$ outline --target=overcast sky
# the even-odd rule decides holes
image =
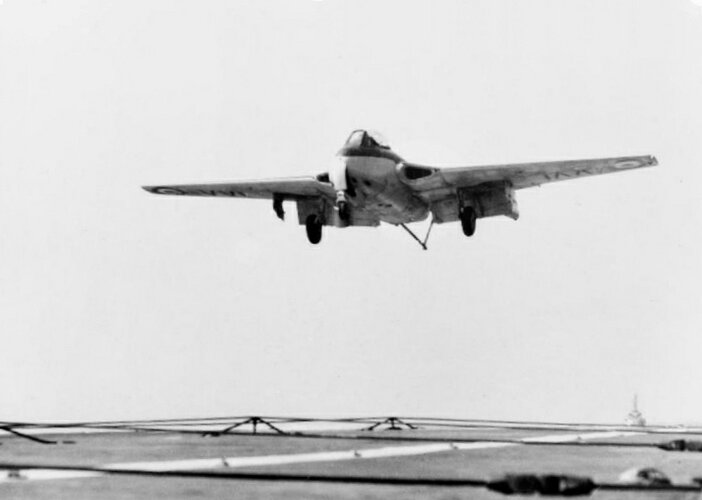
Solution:
[[[385,1],[371,0],[181,1],[5,0],[0,4],[0,420],[31,420],[211,416],[233,414],[320,415],[407,415],[622,422],[635,392],[649,421],[702,422],[698,367],[702,348],[702,200],[702,8],[687,0],[581,0]],[[554,184],[517,192],[522,219],[479,219],[476,237],[465,239],[458,223],[435,227],[427,253],[396,227],[327,229],[321,245],[310,246],[291,206],[283,224],[264,201],[153,196],[138,188],[144,184],[199,182],[314,174],[325,171],[351,129],[374,128],[384,132],[394,150],[410,161],[445,166],[651,154],[658,156],[660,167]]]

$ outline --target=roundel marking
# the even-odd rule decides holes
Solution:
[[[626,168],[634,168],[640,166],[640,161],[636,160],[624,160],[615,163],[615,168],[623,169]]]
[[[186,193],[182,190],[177,188],[169,187],[156,187],[152,190],[157,194],[172,195],[183,195]]]

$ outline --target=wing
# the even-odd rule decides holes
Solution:
[[[462,188],[475,186],[486,183],[508,181],[514,189],[518,189],[536,186],[546,183],[609,173],[657,165],[657,159],[652,156],[633,156],[624,157],[532,163],[469,167],[438,169],[438,173],[446,185]]]
[[[658,165],[654,156],[632,156],[624,157],[563,161],[452,168],[439,168],[408,164],[403,164],[400,169],[400,178],[422,199],[430,206],[435,220],[440,223],[458,220],[461,206],[471,206],[477,210],[479,217],[506,215],[515,219],[519,216],[513,190],[541,185],[545,183],[627,170],[649,166]]]
[[[146,191],[154,194],[196,196],[235,197],[262,199],[271,199],[275,198],[296,200],[323,197],[334,198],[335,194],[331,184],[322,182],[313,177],[292,177],[287,178],[206,184],[143,186]]]

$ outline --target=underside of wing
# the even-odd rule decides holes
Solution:
[[[656,165],[658,161],[652,156],[634,156],[632,157],[622,157],[533,163],[515,164],[439,169],[439,174],[447,185],[459,187],[469,187],[492,182],[509,182],[514,189],[518,189],[536,186],[546,183],[622,171]]]
[[[429,167],[411,164],[403,164],[399,170],[401,180],[430,206],[434,219],[438,222],[446,222],[458,220],[466,207],[470,207],[478,217],[488,217],[498,215],[504,215],[516,219],[519,215],[514,191],[520,189],[552,182],[622,171],[656,165],[658,161],[652,156],[633,156],[625,157],[499,165],[450,168]]]
[[[351,204],[348,219],[343,220],[339,215],[339,211],[335,208],[335,204],[326,199],[318,198],[297,200],[297,213],[300,224],[305,224],[310,217],[318,221],[324,225],[339,227],[358,226],[368,226],[372,227],[380,225],[380,219],[377,213],[364,207],[359,207]]]
[[[191,184],[143,186],[146,191],[156,194],[190,196],[239,197],[241,198],[295,200],[324,197],[333,198],[335,194],[333,187],[328,183],[322,182],[313,177],[293,177],[287,178],[206,184]]]

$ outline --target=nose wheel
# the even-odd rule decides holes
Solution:
[[[349,205],[347,201],[342,201],[338,202],[337,206],[339,217],[342,221],[347,222],[350,220],[350,209]]]
[[[343,222],[348,222],[350,219],[350,208],[349,204],[347,200],[347,196],[345,191],[338,191],[337,196],[336,205],[339,217]]]
[[[306,225],[306,231],[309,242],[316,245],[321,241],[322,237],[322,229],[323,225],[321,221],[318,216],[314,215],[309,215],[306,220],[305,227]]]

